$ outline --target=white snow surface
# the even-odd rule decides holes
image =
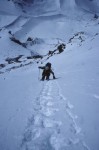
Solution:
[[[45,8],[41,7],[41,16],[39,11],[39,16],[33,16],[31,7],[25,8],[29,13],[22,15],[19,14],[18,9],[11,1],[0,1],[0,24],[0,150],[99,150],[99,77],[99,18],[95,19],[93,14],[83,11],[76,5],[75,1],[65,2],[74,11],[69,11],[62,0],[60,5],[58,5],[60,1],[54,1],[58,3],[55,5],[59,13],[57,13],[51,9],[49,13],[42,12]],[[40,81],[42,74],[42,70],[38,70],[38,66],[44,66],[47,62],[51,62],[53,70],[57,79],[53,81],[51,75],[49,81]],[[25,43],[28,37],[36,39],[37,43],[32,44],[28,43],[27,49],[9,39],[13,36],[17,39],[24,43]],[[57,46],[62,43],[66,43],[66,48],[62,53],[53,55],[52,57],[48,57],[48,52],[57,49]],[[43,59],[28,59],[29,56],[38,54],[43,55]],[[20,55],[19,61],[13,61],[9,62],[6,60],[18,57]],[[4,10],[5,4],[9,4],[5,12]],[[50,8],[51,4],[47,3],[45,6]],[[37,15],[38,6],[36,6],[35,14]],[[60,11],[61,5],[64,9],[64,11]],[[13,13],[9,12],[10,6]],[[11,31],[11,34],[8,32]]]

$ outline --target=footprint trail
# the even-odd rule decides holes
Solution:
[[[76,115],[72,113],[73,105],[69,103],[62,93],[61,89],[57,81],[48,81],[43,83],[42,84],[42,89],[39,95],[35,100],[35,106],[33,106],[34,109],[31,118],[28,119],[28,122],[25,130],[20,148],[22,150],[67,150],[65,149],[72,150],[90,150],[90,149],[86,144],[84,140],[83,134],[80,127],[76,124],[77,115]]]

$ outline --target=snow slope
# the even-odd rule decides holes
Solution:
[[[75,0],[77,4],[77,5],[86,10],[91,12],[91,13],[95,12],[93,13],[98,13],[99,15],[99,1],[97,0]]]
[[[1,0],[0,3],[0,12],[4,14],[16,15],[29,16],[37,16],[46,15],[59,14],[63,14],[70,15],[70,14],[74,15],[74,14],[78,16],[78,15],[81,10],[90,11],[88,12],[99,14],[99,4],[98,0],[66,0],[48,0]]]
[[[0,32],[0,150],[72,150],[99,150],[99,118],[98,120],[99,108],[99,61],[98,57],[99,53],[98,49],[99,45],[99,18],[95,19],[93,14],[82,12],[77,9],[79,12],[79,16],[72,13],[66,15],[66,11],[61,15],[56,13],[52,14],[46,14],[38,17],[24,16],[17,15],[15,9],[14,13],[16,16],[9,15],[9,24],[4,19],[4,12],[0,15],[3,20]],[[40,81],[42,71],[38,69],[38,66],[44,66],[47,62],[51,62],[53,70],[58,79],[54,80],[44,81],[45,82]],[[33,44],[29,43],[27,47],[24,47],[10,40],[13,35],[17,39],[18,39],[22,42],[26,42],[27,37],[38,38],[38,42]],[[66,43],[66,48],[63,53],[54,55],[51,57],[47,55],[49,50],[55,50],[60,43]],[[37,55],[35,54],[43,55],[43,58],[27,59],[32,55]],[[68,6],[75,7],[75,3],[68,3]],[[65,4],[63,0],[61,4]]]

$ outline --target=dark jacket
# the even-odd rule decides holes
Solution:
[[[45,66],[41,66],[38,68],[43,69],[42,76],[43,77],[48,77],[49,79],[50,74],[52,74],[54,79],[55,79],[55,77],[54,73],[51,68],[52,67]]]
[[[38,68],[43,69],[43,73],[41,74],[48,76],[46,75],[50,75],[50,74],[54,75],[54,73],[51,68],[50,68],[47,66],[43,66]]]

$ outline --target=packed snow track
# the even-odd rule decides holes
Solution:
[[[76,121],[77,117],[76,115],[72,114],[71,110],[73,107],[73,105],[68,102],[66,98],[62,94],[61,88],[56,80],[54,81],[47,81],[42,83],[42,89],[39,95],[35,100],[34,112],[31,117],[31,118],[28,119],[28,122],[26,128],[24,132],[22,141],[21,145],[21,149],[24,150],[67,150],[65,149],[71,150],[75,150],[79,148],[81,150],[89,150],[89,149],[83,139],[83,133],[81,132],[81,128],[77,125]]]

